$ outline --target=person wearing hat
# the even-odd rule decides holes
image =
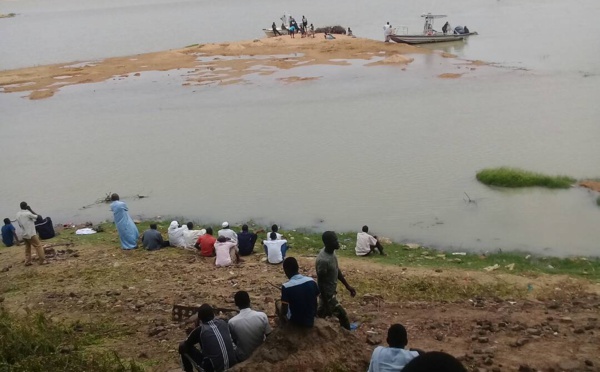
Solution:
[[[237,246],[238,242],[238,237],[236,232],[231,229],[230,230],[229,223],[227,222],[223,222],[222,225],[222,229],[218,231],[217,237],[218,235],[218,237],[222,236],[226,238]]]

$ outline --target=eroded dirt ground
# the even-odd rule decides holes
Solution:
[[[444,350],[457,356],[473,371],[531,370],[600,371],[600,308],[599,285],[588,281],[555,275],[531,277],[457,270],[429,269],[376,264],[365,259],[340,259],[340,265],[350,283],[356,287],[358,295],[353,299],[339,286],[340,299],[353,321],[360,322],[360,327],[352,332],[341,330],[334,320],[320,322],[312,334],[291,338],[277,333],[251,360],[240,366],[237,370],[340,371],[366,370],[371,353],[376,344],[385,343],[386,329],[395,322],[405,324],[409,335],[409,346],[427,350]],[[185,336],[184,326],[171,320],[173,304],[198,305],[206,302],[221,308],[234,310],[233,295],[238,289],[250,292],[253,308],[274,316],[274,301],[279,295],[278,286],[286,280],[281,267],[263,263],[264,255],[251,255],[241,265],[228,268],[215,268],[211,260],[198,257],[191,252],[173,248],[155,252],[119,250],[116,243],[85,243],[74,241],[76,245],[46,266],[23,267],[24,247],[0,249],[0,297],[4,306],[12,312],[45,312],[56,321],[81,322],[84,333],[88,324],[95,324],[94,330],[104,330],[104,340],[96,347],[118,351],[119,355],[144,363],[149,371],[169,371],[178,369],[176,346]],[[298,257],[303,274],[314,276],[314,254],[292,250],[287,255]],[[222,317],[230,317],[236,313],[223,310]]]

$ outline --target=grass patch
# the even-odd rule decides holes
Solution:
[[[14,372],[63,371],[67,372],[84,371],[109,372],[143,372],[143,368],[135,362],[121,360],[116,353],[92,351],[86,350],[86,346],[96,342],[106,336],[109,331],[106,325],[92,326],[88,327],[79,323],[69,326],[51,321],[42,314],[19,316],[10,313],[0,308],[0,365],[0,370],[6,370]]]
[[[403,267],[413,267],[461,269],[478,271],[490,266],[499,265],[493,272],[510,273],[534,277],[543,274],[558,274],[567,275],[600,281],[600,258],[591,258],[579,257],[561,258],[532,255],[524,252],[500,252],[488,254],[470,253],[463,255],[453,255],[451,251],[436,250],[426,247],[411,249],[406,245],[396,243],[384,244],[388,256],[375,255],[367,257],[357,257],[354,250],[356,242],[356,232],[343,232],[338,234],[341,247],[337,256],[360,260],[370,260],[378,263]],[[315,256],[323,246],[321,234],[302,229],[294,230],[281,230],[292,248],[287,255],[294,256]],[[75,236],[73,231],[62,232],[60,237],[72,241],[79,241],[94,245],[101,245],[108,244],[119,247],[117,231],[112,223],[103,223],[104,232],[91,235]],[[111,267],[100,270],[83,270],[79,275],[94,282],[95,279],[111,275]],[[160,253],[165,259],[188,253],[178,249],[167,249]],[[168,222],[157,222],[159,230],[166,239]],[[145,221],[138,225],[140,233],[149,228],[151,221]],[[139,250],[130,253],[141,257],[145,255],[144,251]],[[250,229],[256,230],[263,226],[249,223]],[[241,230],[239,226],[231,226],[236,232]],[[259,243],[254,250],[260,253]],[[198,224],[203,227],[209,226],[204,224]],[[259,236],[259,240],[265,236]]]
[[[518,187],[544,187],[554,189],[564,188],[569,188],[576,180],[570,177],[561,175],[555,176],[551,176],[515,168],[506,167],[486,168],[476,173],[477,180],[487,185],[494,186],[517,188]]]

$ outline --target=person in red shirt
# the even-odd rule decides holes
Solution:
[[[208,257],[215,257],[215,249],[214,245],[217,239],[213,237],[213,231],[211,227],[206,227],[206,233],[200,236],[194,246],[198,249],[201,256]]]

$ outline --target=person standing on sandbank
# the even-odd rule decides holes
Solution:
[[[274,34],[274,36],[281,36],[282,34],[277,30],[275,22],[273,22],[272,25],[272,30]]]
[[[31,247],[33,246],[36,251],[38,258],[39,265],[49,264],[45,259],[45,253],[38,236],[35,227],[35,222],[38,216],[33,212],[26,202],[21,202],[20,205],[21,210],[16,215],[16,219],[23,232],[23,236],[22,237],[25,244],[25,251],[26,259],[25,266],[29,266],[32,264],[31,259]]]
[[[327,316],[336,316],[339,320],[341,326],[346,329],[350,330],[350,323],[346,312],[336,298],[337,281],[342,282],[353,298],[356,294],[356,290],[349,285],[339,267],[335,251],[340,248],[337,236],[334,231],[327,231],[322,234],[322,240],[324,244],[324,248],[319,253],[316,259],[316,263],[317,281],[320,292],[319,305],[316,315],[323,318]]]
[[[111,196],[112,202],[110,206],[112,212],[113,212],[115,224],[119,235],[122,248],[126,250],[137,248],[137,245],[139,234],[137,227],[129,215],[127,205],[123,202],[121,202],[118,194],[114,193]]]

